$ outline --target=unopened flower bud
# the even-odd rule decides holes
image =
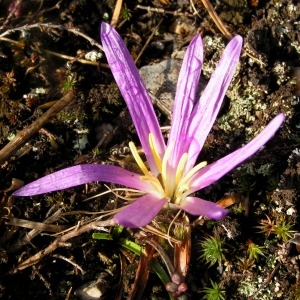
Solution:
[[[187,291],[188,289],[188,287],[186,283],[181,283],[178,287],[178,292],[182,293]]]
[[[176,283],[172,282],[168,282],[166,285],[166,290],[173,293],[177,291],[178,287],[178,285]]]
[[[183,280],[182,276],[177,272],[173,273],[171,279],[173,280],[171,281],[179,285]]]

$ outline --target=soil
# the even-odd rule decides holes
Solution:
[[[0,2],[0,269],[0,299],[269,299],[300,299],[299,179],[300,173],[300,63],[300,3],[296,0],[238,0],[211,1],[212,7],[221,21],[220,27],[212,18],[206,1],[168,0],[110,1],[82,0],[40,1],[4,0]],[[115,208],[117,193],[103,193],[115,187],[96,182],[62,191],[26,198],[12,197],[11,193],[21,185],[66,167],[84,163],[116,164],[130,170],[135,168],[128,146],[129,141],[139,141],[124,101],[113,78],[101,47],[99,32],[101,21],[110,22],[116,16],[115,27],[122,37],[139,68],[152,67],[154,72],[167,61],[181,65],[180,55],[197,32],[203,36],[205,58],[199,90],[208,81],[230,37],[239,34],[244,38],[243,51],[237,71],[225,97],[222,109],[199,158],[212,162],[238,148],[258,134],[275,115],[284,112],[286,119],[283,126],[264,148],[215,184],[199,192],[199,196],[215,202],[220,200],[230,211],[227,217],[219,221],[182,216],[172,225],[173,213],[163,211],[152,223],[150,228],[132,230],[108,227],[92,227],[80,231],[86,225],[92,223],[99,214]],[[152,89],[155,107],[161,126],[169,126],[170,122],[175,81]],[[176,286],[185,290],[178,297],[167,293],[166,284],[157,274],[164,274],[170,279],[168,264],[183,264],[186,269]],[[170,235],[178,244],[165,237],[171,223]],[[72,237],[64,240],[67,230],[72,230]],[[154,228],[162,233],[164,238],[153,232]],[[134,249],[143,249],[139,256]],[[87,295],[93,288],[94,296]],[[116,7],[122,2],[121,11]],[[181,229],[183,238],[177,235]],[[103,234],[96,238],[93,233]],[[51,108],[53,113],[46,115]]]

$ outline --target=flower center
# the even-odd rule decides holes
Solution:
[[[189,170],[185,170],[186,164],[188,160],[188,153],[183,153],[175,168],[171,167],[169,163],[169,159],[175,143],[170,143],[167,147],[163,157],[159,154],[156,142],[152,133],[149,133],[149,141],[150,149],[157,167],[159,171],[159,175],[157,177],[152,174],[143,161],[138,152],[136,147],[133,142],[129,142],[129,147],[136,162],[144,175],[141,176],[141,180],[149,182],[153,188],[153,193],[157,194],[159,197],[163,198],[167,197],[170,202],[180,205],[181,200],[185,198],[189,193],[189,181],[198,171],[207,165],[206,161],[200,163]]]

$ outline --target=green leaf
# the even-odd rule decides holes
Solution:
[[[111,234],[107,233],[93,233],[92,236],[93,239],[104,240],[113,240],[113,238]]]
[[[137,244],[136,243],[124,238],[119,238],[117,242],[118,244],[127,249],[138,255],[140,255],[141,250],[141,246]]]

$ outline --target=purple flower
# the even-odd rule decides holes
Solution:
[[[224,96],[229,85],[238,63],[242,45],[242,38],[238,35],[230,41],[225,49],[217,67],[212,76],[199,101],[195,101],[195,96],[201,71],[203,59],[203,47],[201,38],[198,34],[191,42],[186,52],[179,76],[173,111],[172,122],[168,142],[165,144],[150,98],[133,60],[119,34],[108,24],[102,23],[101,30],[101,37],[104,50],[110,67],[129,110],[147,160],[147,166],[143,161],[132,141],[129,145],[132,153],[140,169],[142,175],[131,172],[116,166],[108,165],[79,165],[67,168],[46,176],[23,187],[14,193],[15,196],[30,196],[60,190],[94,181],[100,181],[118,184],[141,191],[143,195],[115,215],[114,219],[118,224],[132,228],[145,226],[165,207],[180,209],[185,211],[192,215],[202,215],[218,220],[227,214],[227,210],[214,203],[191,195],[195,192],[210,185],[234,168],[257,151],[273,136],[284,120],[284,114],[278,114],[257,137],[241,148],[209,165],[205,162],[195,164],[207,136],[216,118]]]

